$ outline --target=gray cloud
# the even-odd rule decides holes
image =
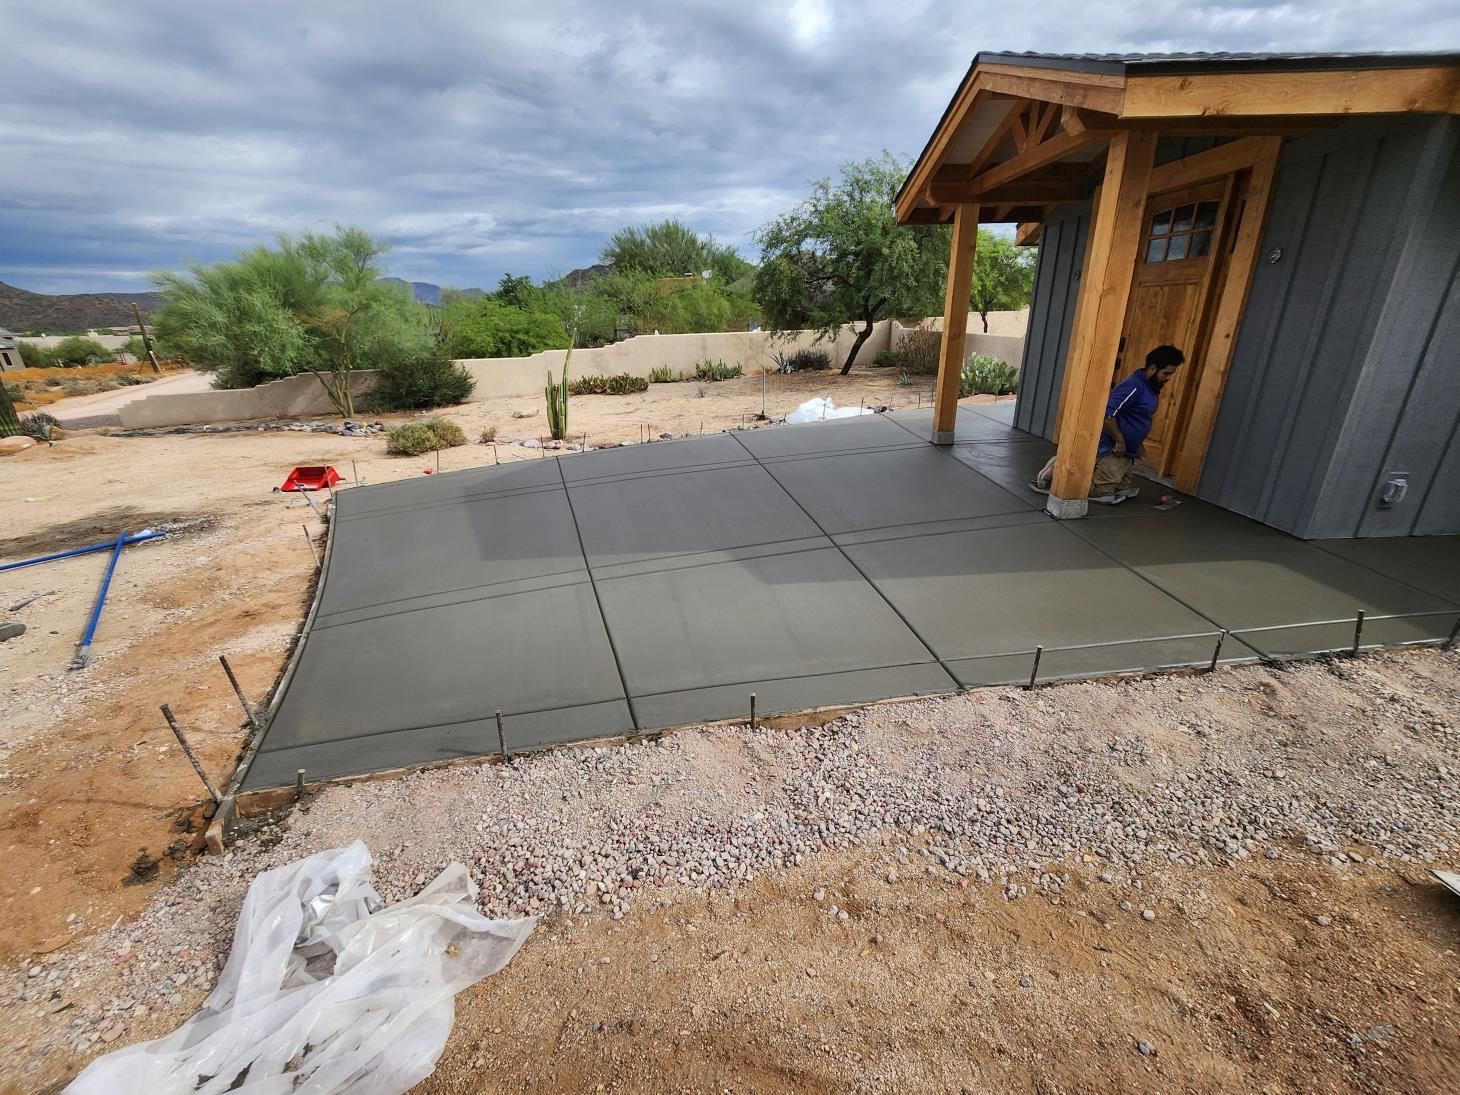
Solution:
[[[673,214],[749,253],[749,233],[844,161],[878,153],[916,154],[977,49],[1091,50],[1440,48],[1460,42],[1460,14],[1445,0],[1335,0],[1329,3],[1126,3],[1050,0],[1036,9],[1008,4],[623,0],[613,5],[340,2],[132,3],[0,0],[0,25],[6,26],[7,108],[0,116],[5,181],[0,190],[0,281],[52,292],[144,287],[146,270],[190,259],[210,261],[281,232],[355,222],[394,241],[393,274],[441,283],[491,285],[503,271],[549,276],[593,261],[608,233],[623,225]]]

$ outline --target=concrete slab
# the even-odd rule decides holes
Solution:
[[[1460,536],[1427,536],[1421,537],[1347,539],[1312,541],[1314,546],[1460,606]]]
[[[920,439],[899,428],[890,415],[865,415],[847,419],[737,432],[732,435],[751,455],[762,461],[772,461],[786,458],[888,448],[911,447],[921,444]]]
[[[570,484],[592,480],[618,478],[652,472],[679,471],[691,468],[730,464],[753,464],[754,460],[732,435],[714,434],[706,437],[626,446],[571,455],[561,460],[563,478]]]
[[[1443,614],[1396,620],[1371,620],[1364,626],[1365,647],[1441,638],[1453,623],[1452,604],[1263,525],[1215,508],[1183,507],[1179,510],[1118,521],[1074,522],[1071,529],[1197,611],[1223,624],[1255,648],[1276,657],[1350,648],[1354,616],[1360,608],[1372,617],[1394,614],[1439,612]]]
[[[954,445],[973,443],[996,442],[1022,442],[1039,440],[1032,435],[1016,429],[1012,425],[1012,411],[1007,422],[1002,421],[997,410],[1003,404],[987,404],[974,407],[960,406],[955,422]],[[901,426],[917,440],[928,442],[932,426],[932,408],[924,408],[891,412],[885,416]],[[989,407],[992,413],[984,413],[983,406]]]
[[[777,461],[765,467],[827,533],[834,534],[913,523],[1025,512],[1043,503],[1039,496],[1019,497],[959,464],[947,451],[920,443],[915,448],[839,454],[834,457]]]
[[[555,488],[561,489],[562,480],[554,461],[544,459],[424,476],[382,484],[370,484],[338,490],[335,495],[336,520],[347,520],[360,516],[408,508],[417,509],[458,503],[477,496]]]
[[[1067,652],[1045,651],[1041,677],[1086,676],[1172,665],[1203,664],[1210,660],[1220,628],[1161,592],[1057,524],[1049,521],[848,546],[843,549],[966,686],[1028,680],[1033,649],[1116,642],[1122,645]],[[1229,661],[1253,655],[1239,644],[1229,642],[1224,654]]]
[[[574,484],[569,490],[588,564],[598,567],[762,544],[821,537],[817,526],[762,467],[752,462],[738,466],[718,467]]]
[[[628,732],[632,726],[622,684],[591,586],[585,577],[546,589],[393,614],[358,623],[315,628],[307,638],[288,691],[262,743],[259,761],[249,772],[244,787],[265,787],[278,768],[291,782],[296,767],[308,767],[311,779],[397,766],[413,740],[420,743],[419,761],[440,759],[440,750],[484,743],[472,752],[494,752],[495,728],[487,741],[479,726],[500,708],[506,717],[553,715],[551,720],[521,719],[526,725],[557,725],[557,740]],[[312,763],[295,763],[304,754]]]
[[[799,552],[598,580],[598,591],[628,689],[644,727],[729,716],[745,706],[744,702],[725,711],[723,697],[739,695],[741,701],[765,684],[779,682],[777,693],[789,705],[798,692],[793,679],[935,664],[933,656],[837,549],[828,546]],[[954,685],[940,670],[907,674],[907,691],[926,691],[931,681],[946,689]],[[807,685],[804,694],[824,698],[824,683]],[[703,707],[695,707],[694,693],[702,693]],[[670,711],[689,716],[669,720]],[[809,706],[829,701],[818,697]]]

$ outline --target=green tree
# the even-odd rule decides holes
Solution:
[[[712,236],[698,234],[676,218],[641,226],[623,228],[613,234],[601,253],[600,261],[612,264],[617,272],[646,274],[656,278],[711,272],[712,279],[727,284],[744,276],[754,268],[731,247],[718,244]]]
[[[980,228],[978,232],[970,294],[970,307],[980,315],[984,332],[988,331],[988,314],[992,311],[1017,310],[1028,306],[1032,293],[1037,252],[1033,249],[1016,247],[1011,238]]]
[[[548,349],[566,348],[569,344],[567,331],[558,316],[548,311],[530,311],[506,305],[493,297],[476,299],[460,298],[445,306],[442,318],[442,334],[445,347],[453,358],[523,357]]]
[[[508,273],[501,276],[494,296],[499,302],[509,306],[526,310],[532,310],[537,302],[537,290],[530,277],[525,275],[515,276]]]
[[[79,366],[111,361],[114,355],[97,340],[81,336],[70,336],[60,341],[52,350],[54,360],[62,365]]]
[[[833,338],[841,325],[858,320],[862,325],[841,372],[846,376],[878,319],[891,315],[924,316],[940,309],[946,273],[949,238],[946,227],[897,227],[893,214],[893,199],[906,173],[906,166],[885,151],[881,157],[842,166],[840,181],[820,180],[802,203],[763,227],[756,235],[763,257],[754,282],[754,293],[769,326],[776,330],[817,329],[823,338]]]
[[[280,236],[274,247],[257,246],[228,262],[189,266],[185,273],[163,272],[153,276],[164,297],[153,323],[158,342],[168,355],[184,358],[198,368],[213,371],[218,387],[238,388],[307,371],[315,374],[334,406],[346,417],[354,414],[349,376],[357,369],[375,369],[401,355],[416,352],[430,344],[432,334],[426,309],[416,303],[409,286],[381,281],[380,260],[389,246],[357,228],[337,226],[332,235]]]

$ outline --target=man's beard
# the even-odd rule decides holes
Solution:
[[[1149,382],[1154,391],[1159,392],[1169,382],[1158,375],[1151,378]]]

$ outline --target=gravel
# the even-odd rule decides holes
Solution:
[[[158,893],[141,917],[0,975],[0,997],[40,1021],[28,1052],[64,1047],[84,1052],[161,1012],[174,1024],[196,1009],[222,967],[244,891],[255,874],[318,850],[364,838],[376,857],[376,886],[388,903],[409,896],[451,861],[466,863],[480,888],[479,905],[489,915],[555,914],[554,931],[749,883],[764,872],[815,864],[821,852],[866,847],[876,874],[893,887],[931,878],[962,887],[983,882],[1004,901],[1057,900],[1063,888],[1100,884],[1112,911],[1140,909],[1148,922],[1163,898],[1187,916],[1200,896],[1175,895],[1181,866],[1258,862],[1274,847],[1349,875],[1435,860],[1460,842],[1456,723],[1460,702],[1456,655],[1428,650],[1348,662],[1342,674],[1318,663],[1279,671],[1254,666],[1205,677],[1165,677],[971,694],[878,706],[813,727],[726,727],[684,731],[614,748],[567,749],[499,764],[424,771],[399,779],[324,787],[309,807],[263,827],[223,856],[201,858]],[[808,903],[825,903],[825,885],[804,892]],[[822,905],[823,914],[843,921],[849,910]]]

